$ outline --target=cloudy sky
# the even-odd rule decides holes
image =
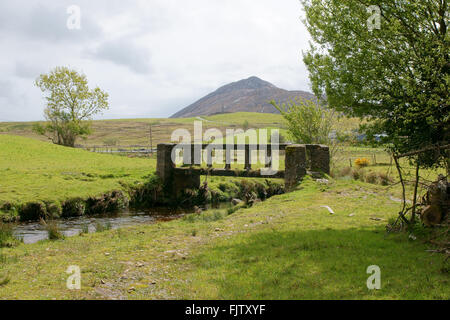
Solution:
[[[257,76],[282,88],[290,90],[310,90],[307,72],[302,60],[301,52],[308,48],[309,36],[300,18],[303,14],[299,0],[132,0],[128,1],[110,0],[1,0],[0,8],[0,121],[41,120],[44,103],[41,92],[33,84],[38,75],[47,72],[55,66],[69,66],[86,74],[91,86],[98,86],[110,94],[110,110],[104,113],[100,118],[167,117],[221,86],[228,83],[252,76]],[[69,29],[66,24],[72,15],[66,11],[72,5],[77,5],[81,12],[81,29]]]

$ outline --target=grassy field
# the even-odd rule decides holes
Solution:
[[[0,202],[22,203],[38,200],[60,201],[74,197],[83,197],[92,196],[114,190],[121,189],[121,182],[130,183],[143,180],[155,171],[156,161],[152,159],[133,159],[118,156],[98,154],[76,149],[63,147],[22,137],[5,135],[0,135]]]
[[[263,128],[285,128],[285,123],[281,115],[242,112],[242,113],[227,114],[195,118],[167,119],[160,118],[150,119],[129,119],[92,121],[93,134],[89,136],[86,140],[80,140],[76,143],[86,146],[100,146],[114,144],[124,146],[136,145],[147,146],[150,144],[150,124],[152,124],[153,147],[160,143],[164,143],[169,142],[173,131],[180,128],[189,130],[193,136],[193,127],[194,121],[201,121],[203,126],[204,131],[211,128],[216,128],[220,130],[225,134],[226,128],[237,129],[242,128],[245,120],[248,120],[250,128],[258,129]],[[43,141],[48,141],[47,137],[39,136],[32,131],[33,122],[15,122],[13,123],[0,123],[0,134],[17,135],[37,139]],[[357,129],[359,124],[359,120],[343,118],[337,125],[338,128],[348,130]]]
[[[230,215],[218,212],[195,214],[176,221],[120,229],[70,238],[60,241],[46,241],[35,244],[2,249],[0,260],[0,299],[174,299],[181,298],[204,299],[450,299],[448,268],[442,255],[426,252],[430,247],[422,242],[428,232],[420,229],[416,231],[417,240],[413,240],[406,234],[385,234],[385,224],[399,210],[399,204],[390,199],[390,191],[385,187],[344,179],[331,180],[327,185],[307,179],[295,192],[271,198],[248,209],[242,209]],[[81,267],[81,291],[66,289],[67,269],[71,264]],[[366,268],[375,264],[381,268],[381,290],[368,290]],[[332,216],[322,205],[328,205],[336,212]]]

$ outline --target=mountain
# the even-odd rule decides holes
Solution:
[[[277,102],[286,102],[296,98],[302,98],[310,100],[316,100],[312,93],[301,91],[290,91],[279,88],[268,82],[256,77],[249,78],[228,84],[207,95],[189,106],[174,114],[171,118],[180,118],[200,116],[205,116],[222,113],[245,112],[279,113],[268,101],[274,100]]]

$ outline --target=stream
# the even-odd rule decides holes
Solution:
[[[64,236],[69,237],[79,235],[83,229],[88,229],[90,233],[96,232],[96,225],[108,226],[112,229],[116,229],[129,226],[151,224],[162,221],[169,221],[178,219],[185,215],[194,212],[178,209],[155,208],[145,211],[125,211],[120,213],[91,216],[84,216],[65,219],[60,219],[56,220],[59,230]],[[17,224],[14,228],[14,236],[18,239],[22,240],[25,244],[31,244],[39,241],[48,239],[48,233],[44,225],[39,222],[25,222]],[[217,209],[229,207],[229,204],[225,205],[223,204],[213,208],[208,208],[204,212],[211,209]]]

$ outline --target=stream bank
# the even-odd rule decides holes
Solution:
[[[165,194],[159,178],[155,175],[150,175],[145,181],[132,184],[121,183],[122,188],[99,195],[85,198],[72,198],[60,202],[43,200],[38,200],[21,204],[7,202],[0,204],[1,218],[2,222],[24,222],[65,218],[84,217],[90,217],[133,210],[146,210],[159,207],[172,208],[182,208],[189,209],[195,206],[216,205],[220,203],[229,203],[233,199],[238,199],[250,205],[257,201],[262,201],[272,196],[284,193],[284,183],[281,181],[265,179],[237,179],[211,178],[209,182],[204,182],[199,189],[185,189],[175,201]]]

